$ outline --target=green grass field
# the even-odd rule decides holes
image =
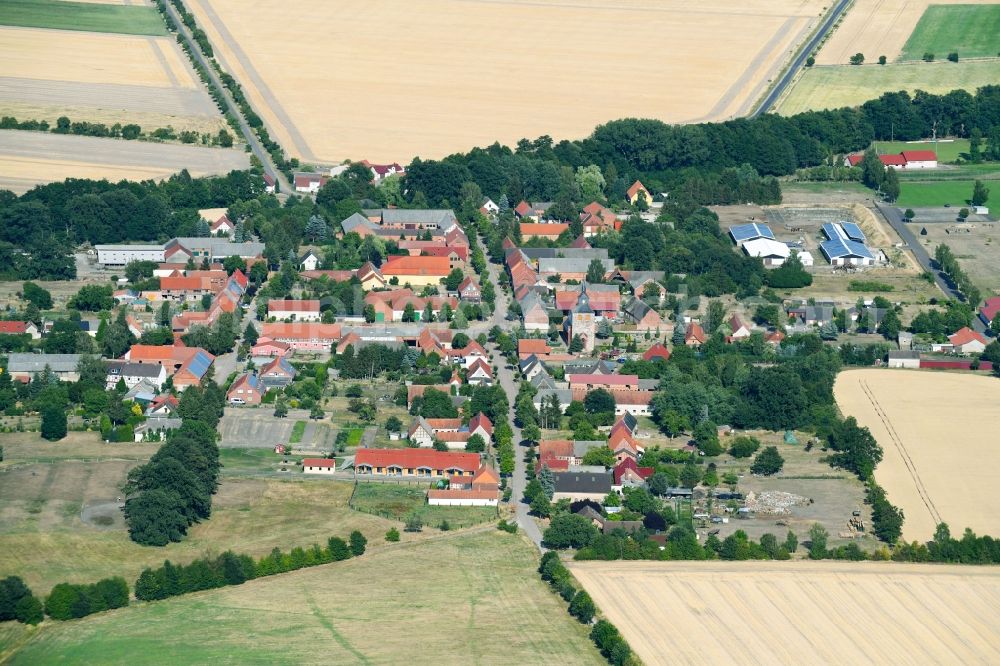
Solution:
[[[791,115],[805,111],[857,106],[888,91],[908,90],[911,94],[918,88],[938,95],[956,89],[963,89],[973,92],[979,87],[997,83],[1000,63],[993,61],[964,61],[954,63],[946,62],[853,66],[849,65],[819,66],[806,69],[776,110],[783,115]]]
[[[213,663],[223,664],[280,663],[386,664],[404,662],[412,664],[606,664],[587,637],[587,627],[569,617],[564,604],[536,575],[538,552],[520,536],[503,534],[491,527],[475,533],[450,534],[417,544],[396,544],[359,558],[253,581],[245,584],[112,611],[72,622],[49,622],[34,631],[20,627],[0,632],[0,649],[7,645],[9,664],[32,664],[65,662],[113,664]]]
[[[962,153],[968,153],[970,142],[966,139],[955,139],[957,140],[938,141],[936,145],[931,141],[925,142],[881,141],[875,142],[874,146],[880,154],[897,154],[903,151],[914,150],[936,150],[939,162],[944,163],[954,162],[959,159]]]
[[[307,423],[304,421],[295,421],[289,440],[289,444],[296,444],[301,442]]]
[[[447,521],[452,528],[473,525],[495,520],[497,515],[495,507],[430,506],[426,502],[426,491],[429,486],[419,484],[359,483],[352,499],[352,506],[358,510],[405,522],[409,516],[416,514],[420,516],[425,527],[438,528],[443,521]]]
[[[167,35],[165,24],[155,8],[148,6],[132,6],[58,0],[3,0],[0,4],[0,25],[84,31],[144,35]]]
[[[919,60],[928,52],[935,54],[936,59],[945,59],[948,53],[958,52],[960,57],[1000,57],[1000,5],[983,4],[979,5],[931,5],[927,7],[916,27],[904,46],[900,61]]]
[[[954,207],[959,208],[967,205],[965,201],[971,198],[974,185],[974,181],[923,181],[909,182],[903,181],[901,185],[901,193],[896,205],[903,207],[921,207],[942,206],[947,203]]]

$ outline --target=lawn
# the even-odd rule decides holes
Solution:
[[[896,204],[901,207],[921,207],[942,206],[947,203],[954,207],[959,207],[967,206],[967,200],[971,198],[974,185],[974,181],[920,181],[912,182],[902,181],[901,186],[901,194]]]
[[[360,428],[353,428],[348,431],[348,434],[346,446],[351,447],[357,447],[361,443],[362,437],[364,433],[364,429]]]
[[[148,6],[132,6],[58,0],[3,0],[0,4],[0,25],[142,35],[167,35],[164,22],[155,8]]]
[[[562,601],[536,576],[537,552],[522,538],[490,528],[473,533],[443,535],[418,545],[395,544],[359,558],[249,582],[241,586],[204,592],[100,614],[78,621],[47,624],[28,638],[25,631],[0,633],[0,642],[22,642],[9,661],[14,664],[52,663],[62,661],[110,664],[214,663],[225,664],[267,663],[438,664],[448,663],[571,664],[606,664],[587,637],[587,627],[570,618]]]
[[[289,441],[290,444],[296,444],[301,442],[307,424],[303,421],[296,421],[293,426]]]
[[[963,61],[956,63],[942,61],[931,63],[900,63],[883,66],[875,65],[852,66],[848,65],[818,66],[806,69],[790,91],[779,104],[778,112],[787,116],[805,111],[857,106],[888,91],[908,90],[911,94],[918,89],[941,95],[954,89],[962,89],[973,92],[979,87],[997,83],[998,62],[994,61]]]
[[[353,484],[325,479],[303,479],[300,475],[286,480],[224,477],[213,502],[212,518],[191,528],[186,540],[160,548],[144,547],[130,541],[125,528],[103,529],[82,523],[79,510],[90,501],[113,498],[133,461],[86,463],[67,461],[52,464],[19,466],[6,472],[0,485],[0,552],[4,553],[3,575],[21,575],[39,594],[47,594],[53,585],[61,581],[90,582],[111,575],[122,575],[132,584],[142,568],[168,560],[185,563],[207,552],[219,552],[229,549],[261,556],[277,546],[285,549],[325,542],[329,536],[348,534],[352,529],[360,529],[371,541],[379,541],[388,529],[399,524],[377,516],[353,511],[347,506]],[[404,540],[423,539],[431,533],[403,535]]]
[[[894,142],[884,141],[877,141],[873,147],[881,154],[897,154],[903,151],[930,150],[937,152],[939,162],[944,163],[953,162],[959,159],[962,153],[968,153],[970,142],[966,139],[956,139],[958,140],[938,141],[935,145],[933,141],[919,142],[910,142],[898,141]]]
[[[926,52],[933,53],[937,59],[944,59],[950,52],[958,52],[961,57],[1000,57],[1000,5],[983,4],[979,5],[929,5],[903,48],[900,60],[920,60]]]
[[[391,519],[405,521],[411,515],[419,515],[425,526],[437,528],[445,521],[453,528],[494,521],[498,515],[494,507],[473,507],[429,506],[426,502],[426,491],[429,486],[420,484],[358,483],[352,501],[352,506],[359,511],[376,514]]]

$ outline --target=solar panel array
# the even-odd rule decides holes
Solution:
[[[866,241],[866,236],[857,224],[849,222],[841,222],[840,226],[845,233],[848,239],[863,243]]]
[[[874,259],[874,257],[865,245],[856,241],[840,239],[824,241],[821,246],[824,253],[830,260],[851,255],[863,257],[869,259]]]
[[[839,225],[831,223],[824,223],[821,228],[825,236],[832,241],[847,239],[846,233],[841,229]]]
[[[207,371],[212,362],[205,352],[197,352],[189,363],[188,367],[189,371],[197,377],[202,377]]]
[[[760,237],[774,240],[774,234],[767,225],[755,223],[740,225],[730,227],[730,233],[736,242],[741,242]]]

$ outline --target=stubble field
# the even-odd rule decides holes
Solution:
[[[241,83],[271,131],[291,154],[310,161],[336,162],[347,158],[405,162],[417,155],[430,158],[499,141],[511,144],[524,137],[583,138],[598,124],[621,117],[655,117],[671,122],[723,119],[747,111],[795,47],[815,25],[825,5],[817,0],[752,0],[738,5],[714,0],[694,6],[681,0],[630,0],[625,4],[603,0],[429,0],[418,5],[400,0],[376,0],[364,3],[247,3],[236,0],[188,0],[188,6],[211,39],[218,59]]]
[[[948,523],[953,534],[960,534],[967,526],[980,534],[1000,535],[1000,504],[994,491],[995,471],[1000,463],[1000,447],[992,429],[1000,418],[1000,383],[995,378],[979,375],[911,370],[855,369],[839,373],[834,389],[838,406],[845,415],[855,417],[860,425],[867,426],[884,450],[884,458],[874,474],[892,503],[902,508],[905,516],[902,536],[907,540],[930,540],[939,521]]]
[[[904,47],[916,29],[929,5],[943,6],[943,10],[938,10],[947,18],[949,5],[987,5],[996,4],[996,0],[856,0],[843,21],[823,47],[816,57],[817,64],[824,65],[833,64],[846,65],[852,55],[859,52],[864,54],[867,62],[877,62],[879,55],[885,55],[890,62],[897,60],[903,52]],[[977,34],[977,26],[962,24],[962,32]],[[939,53],[938,57],[943,58],[947,53]]]
[[[22,193],[37,185],[72,178],[107,179],[114,182],[124,179],[129,180],[162,179],[185,168],[193,176],[220,174],[249,168],[249,155],[241,150],[155,143],[0,129],[0,188]]]
[[[1000,573],[994,568],[915,565],[891,563],[781,562],[677,562],[663,563],[617,562],[611,563],[585,562],[570,564],[571,571],[646,664],[779,664],[996,663],[1000,658],[1000,633],[992,619],[1000,599]]]
[[[585,665],[605,663],[586,636],[587,628],[569,616],[562,601],[536,576],[537,552],[526,540],[488,527],[478,532],[443,534],[419,544],[396,544],[356,559],[248,582],[243,585],[113,611],[74,622],[50,623],[35,632],[18,627],[6,636],[0,630],[0,660],[4,642],[12,664],[50,663],[65,660],[109,664],[213,663],[386,664],[405,662],[411,664],[564,664]]]

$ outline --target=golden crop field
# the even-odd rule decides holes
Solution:
[[[948,522],[953,534],[960,535],[967,526],[980,534],[1000,535],[1000,502],[993,491],[996,470],[1000,464],[1000,447],[993,427],[1000,419],[1000,382],[992,377],[961,373],[892,369],[854,369],[839,373],[834,390],[839,409],[847,416],[854,416],[860,425],[867,426],[884,450],[884,459],[875,471],[876,480],[885,490],[891,502],[904,510],[903,538],[907,540],[929,541],[938,522]]]
[[[239,80],[271,132],[291,154],[310,161],[335,162],[346,158],[405,162],[414,156],[432,158],[496,141],[512,144],[522,137],[553,136],[556,140],[586,137],[599,123],[623,117],[652,117],[671,122],[723,119],[748,111],[797,44],[807,36],[828,4],[817,0],[750,0],[737,4],[716,0],[694,4],[680,0],[443,0],[407,1],[246,3],[239,0],[188,0],[187,5],[210,38],[221,64]]]
[[[822,48],[816,58],[817,64],[848,64],[850,57],[859,52],[864,54],[868,63],[875,63],[880,55],[885,55],[890,62],[896,60],[924,12],[929,5],[948,5],[995,4],[997,0],[855,0],[846,17]]]
[[[1000,631],[993,620],[1000,601],[1000,570],[990,567],[794,561],[786,562],[581,562],[568,565],[602,610],[646,664],[922,664],[997,663],[1000,658]]]

